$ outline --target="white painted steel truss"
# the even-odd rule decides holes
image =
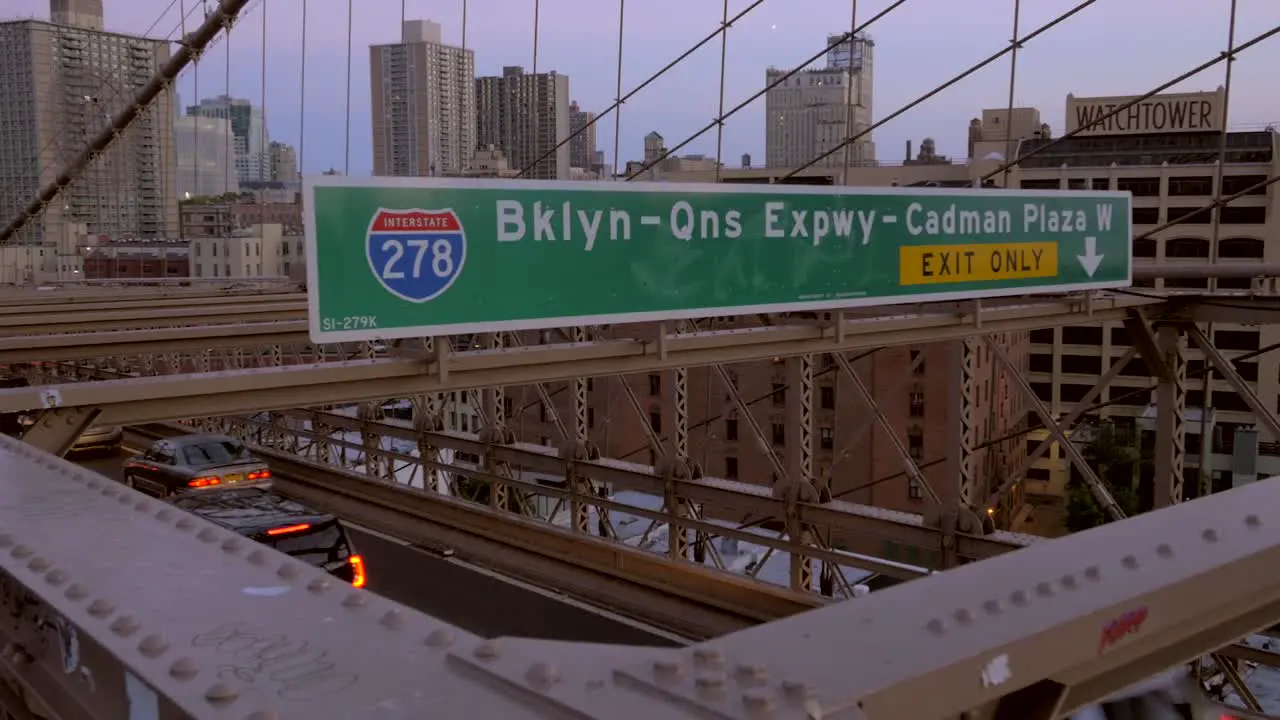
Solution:
[[[0,437],[0,580],[6,584],[5,669],[21,680],[25,697],[58,717],[121,716],[149,695],[163,717],[361,717],[375,704],[386,718],[450,717],[721,718],[947,718],[972,709],[975,717],[1001,717],[1015,707],[1026,720],[1051,718],[1271,624],[1280,616],[1280,531],[1262,509],[1280,504],[1280,485],[1270,480],[1183,504],[683,649],[628,648],[503,638],[486,641],[378,596],[337,584],[319,571],[16,441]],[[314,655],[304,672],[225,675],[219,668],[270,664],[253,649],[270,643],[306,643]],[[1145,620],[1114,639],[1108,624],[1138,611]],[[86,536],[110,553],[85,553]]]

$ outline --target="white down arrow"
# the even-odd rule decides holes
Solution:
[[[1090,236],[1085,238],[1085,254],[1077,257],[1083,268],[1089,277],[1092,279],[1105,255],[1097,254],[1097,246],[1096,237]]]

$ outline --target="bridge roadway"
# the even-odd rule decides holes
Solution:
[[[649,632],[640,624],[575,601],[564,599],[549,591],[505,578],[454,558],[445,558],[396,540],[355,527],[349,527],[354,545],[366,562],[369,590],[483,637],[511,636],[566,641],[670,647],[678,644],[671,635]],[[119,456],[79,458],[81,466],[117,481],[122,481],[122,466],[127,453]]]

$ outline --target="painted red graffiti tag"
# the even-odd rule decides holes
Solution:
[[[1143,624],[1148,616],[1148,610],[1145,606],[1137,609],[1127,612],[1103,626],[1100,637],[1098,652],[1101,653],[1128,635],[1140,632]]]

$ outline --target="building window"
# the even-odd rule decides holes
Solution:
[[[925,372],[925,361],[921,357],[921,350],[909,350],[909,357],[910,365],[913,369],[913,373],[917,375],[923,375]]]
[[[923,431],[918,428],[911,428],[907,434],[909,456],[918,463],[924,459],[924,438]]]
[[[923,418],[925,414],[924,409],[924,392],[911,392],[909,395],[909,416],[915,418]]]
[[[648,376],[649,394],[652,396],[657,396],[661,394],[662,383],[661,382],[661,375],[657,374],[651,374]]]
[[[834,386],[821,386],[819,390],[820,409],[830,410],[835,408],[835,390]]]
[[[923,489],[920,483],[913,479],[908,480],[908,487],[909,499],[914,500],[923,500]]]
[[[587,407],[586,412],[587,424],[588,428],[595,428],[595,411],[593,407]]]
[[[833,428],[827,427],[819,427],[819,443],[820,449],[827,450],[833,449],[834,445],[834,432]]]
[[[1218,248],[1218,259],[1262,259],[1264,255],[1264,245],[1262,241],[1254,238],[1227,238],[1219,241]]]
[[[1202,176],[1200,177],[1170,177],[1168,183],[1168,196],[1213,196],[1213,176]]]
[[[784,407],[786,402],[786,384],[773,383],[771,396],[773,405],[776,407]]]
[[[784,447],[786,442],[785,424],[776,422],[771,425],[773,446]]]
[[[1165,245],[1165,257],[1170,258],[1209,258],[1209,241],[1202,238],[1181,237],[1168,240]],[[1170,220],[1174,219],[1171,215]]]
[[[738,479],[738,462],[737,457],[727,456],[724,458],[725,468],[725,478],[730,479]]]
[[[1118,178],[1116,185],[1117,191],[1129,191],[1136,197],[1158,197],[1160,194],[1160,179],[1157,177],[1150,177],[1146,178]]]
[[[656,411],[651,411],[649,414],[649,422],[652,432],[660,434],[662,431],[662,417],[660,412]]]
[[[552,422],[550,409],[544,401],[539,401],[538,407],[539,409],[539,420],[542,422]]]
[[[738,438],[738,422],[736,418],[728,418],[725,422],[725,439],[728,441],[736,441]]]
[[[1154,225],[1159,223],[1159,208],[1155,207],[1141,207],[1133,206],[1131,213],[1132,223],[1136,225]]]

